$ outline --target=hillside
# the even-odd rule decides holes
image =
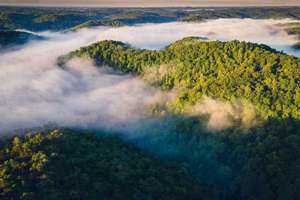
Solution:
[[[21,137],[15,137],[1,140],[0,157],[0,195],[1,199],[66,199],[99,199],[99,197],[106,199],[200,199],[212,198],[211,193],[208,189],[189,177],[183,170],[173,165],[163,162],[136,148],[132,145],[126,144],[114,137],[104,135],[98,132],[98,137],[94,134],[71,130],[57,130],[55,131],[46,131],[42,133],[31,134]]]
[[[236,41],[226,42],[215,41],[207,42],[192,37],[178,41],[159,51],[155,51],[133,48],[123,43],[114,41],[102,41],[80,49],[72,53],[71,56],[81,56],[91,58],[95,60],[98,65],[106,64],[124,72],[129,72],[138,74],[145,77],[155,74],[151,80],[151,84],[158,86],[165,90],[177,89],[180,91],[173,108],[178,111],[183,111],[185,107],[197,103],[203,96],[207,96],[211,98],[229,101],[233,103],[240,101],[253,104],[262,118],[289,118],[300,119],[300,59],[277,51],[267,46],[250,43]]]
[[[0,48],[6,47],[10,47],[14,45],[20,45],[24,44],[30,40],[40,40],[44,38],[40,36],[39,36],[24,32],[14,31],[10,31],[6,30],[2,31],[0,29]]]

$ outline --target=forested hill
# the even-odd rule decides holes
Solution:
[[[181,168],[172,164],[161,161],[129,144],[127,144],[114,137],[104,135],[98,131],[99,136],[89,133],[78,131],[64,130],[56,131],[47,131],[43,133],[29,134],[25,136],[6,139],[0,138],[0,199],[6,200],[29,200],[78,199],[196,199],[212,199],[211,191],[200,183],[190,178],[186,172]]]
[[[102,41],[80,49],[70,54],[72,56],[82,56],[91,58],[95,60],[98,65],[107,64],[124,72],[129,72],[136,73],[144,77],[152,74],[151,82],[163,89],[168,90],[174,88],[180,88],[180,93],[177,99],[174,107],[178,110],[183,110],[186,105],[191,105],[195,103],[204,95],[213,98],[234,102],[238,100],[244,102],[248,102],[252,103],[262,116],[266,118],[270,117],[283,119],[288,118],[300,119],[300,59],[277,51],[267,46],[263,45],[237,41],[224,42],[218,41],[203,41],[194,37],[183,39],[172,44],[162,50],[157,51],[133,48],[126,44],[115,41]]]

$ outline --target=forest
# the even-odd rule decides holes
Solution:
[[[165,163],[143,152],[132,145],[125,144],[115,137],[109,136],[95,136],[95,134],[73,130],[54,130],[41,133],[31,134],[29,133],[24,136],[11,139],[4,139],[1,141],[0,160],[0,193],[1,199],[96,199],[122,199],[126,198],[131,199],[198,199],[198,197],[205,194],[205,197],[212,198],[212,192],[195,180],[191,179],[185,171],[171,163]],[[65,176],[67,170],[69,175]]]
[[[123,8],[40,8],[0,7],[0,44],[5,46],[22,44],[34,40],[35,44],[21,47],[22,52],[8,51],[1,55],[0,63],[3,68],[0,78],[6,78],[0,90],[0,110],[3,116],[0,128],[11,128],[10,124],[31,125],[1,133],[0,138],[0,199],[6,200],[109,199],[155,200],[159,199],[224,200],[300,200],[300,58],[277,50],[266,45],[242,41],[217,41],[202,37],[187,37],[176,41],[163,48],[154,50],[138,48],[131,44],[114,40],[104,40],[91,44],[85,38],[95,38],[93,34],[84,37],[80,34],[73,38],[62,37],[76,35],[77,29],[101,26],[117,27],[149,22],[156,23],[176,21],[185,22],[197,22],[209,19],[230,18],[275,19],[300,19],[300,7],[205,8],[201,9],[177,8]],[[164,99],[147,104],[141,118],[131,124],[114,123],[110,126],[125,126],[119,129],[105,129],[100,126],[114,119],[106,109],[117,101],[129,107],[121,80],[138,82],[138,86],[154,90]],[[50,39],[14,29],[26,29],[36,31],[51,30],[60,37]],[[300,37],[299,23],[282,24],[287,34]],[[95,117],[99,127],[81,123],[79,116],[88,121]],[[99,107],[82,103],[102,104],[102,115],[98,115]],[[134,96],[136,104],[143,104],[143,98]],[[77,59],[81,62],[73,68],[68,64]],[[112,97],[108,98],[96,98],[101,92]],[[61,124],[51,124],[53,119],[63,119]],[[113,111],[120,115],[123,111],[117,106]],[[211,105],[220,109],[205,112]],[[66,48],[68,53],[57,58]],[[78,48],[84,42],[91,45]],[[217,113],[216,120],[212,120],[213,113]],[[94,77],[102,75],[102,80]],[[223,118],[217,118],[223,112]],[[120,89],[115,91],[115,84]],[[211,120],[216,122],[210,126]]]
[[[150,84],[165,91],[178,88],[179,92],[174,101],[153,111],[160,123],[149,124],[138,130],[142,137],[128,140],[122,133],[110,134],[96,130],[77,129],[46,130],[39,133],[17,136],[1,140],[1,193],[3,199],[51,199],[55,198],[72,199],[96,199],[100,196],[109,199],[268,199],[298,199],[300,195],[299,190],[300,137],[299,108],[299,58],[275,51],[268,46],[235,41],[230,42],[206,41],[193,37],[178,41],[161,50],[153,51],[133,48],[126,44],[115,41],[102,41],[80,49],[60,58],[58,62],[62,68],[67,60],[77,56],[94,59],[100,68],[104,63],[124,73],[131,73],[141,77]],[[227,129],[215,130],[205,130],[206,116],[185,116],[186,107],[197,103],[204,95],[222,101],[229,101],[233,104],[239,99],[245,98],[245,101],[254,105],[258,121],[254,126],[244,127],[239,120]],[[70,170],[69,176],[61,175]]]

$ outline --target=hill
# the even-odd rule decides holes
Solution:
[[[170,90],[175,88],[180,91],[173,108],[177,111],[182,112],[187,106],[196,104],[204,95],[214,99],[229,101],[233,103],[237,101],[247,102],[253,104],[262,118],[279,118],[283,119],[288,118],[300,119],[300,67],[300,59],[277,51],[265,45],[256,44],[236,41],[227,42],[213,41],[202,41],[197,38],[192,37],[178,41],[170,45],[163,50],[155,51],[133,48],[124,43],[113,41],[102,41],[80,49],[70,54],[71,56],[81,56],[90,58],[95,60],[98,65],[106,64],[124,72],[128,72],[137,74],[143,77],[151,76],[151,74],[155,74],[151,80],[151,84],[158,86],[165,90]]]

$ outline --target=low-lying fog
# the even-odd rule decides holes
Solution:
[[[99,36],[99,38],[117,40],[127,42],[136,47],[151,49],[160,49],[173,42],[188,36],[198,36],[207,38],[210,40],[222,40],[220,41],[237,40],[266,44],[278,50],[281,50],[294,55],[300,56],[300,53],[290,47],[298,41],[297,37],[295,36],[288,35],[279,24],[283,24],[291,22],[295,22],[295,20],[286,19],[284,20],[265,20],[243,19],[218,19],[216,20],[210,20],[200,23],[190,23],[178,22],[158,24],[146,24],[137,26],[116,28],[105,30]]]
[[[267,44],[276,49],[300,56],[300,52],[292,50],[291,45],[296,42],[296,38],[288,35],[277,24],[290,22],[293,20],[264,20],[242,19],[218,19],[200,23],[183,23],[145,24],[136,26],[115,28],[100,27],[91,29],[85,29],[69,33],[58,33],[46,32],[38,33],[48,37],[48,41],[33,41],[17,51],[9,51],[0,55],[0,131],[3,132],[21,128],[29,128],[51,123],[64,126],[76,126],[87,127],[96,125],[102,128],[112,128],[126,126],[144,117],[143,110],[149,103],[160,99],[163,94],[159,91],[149,87],[142,81],[135,77],[127,75],[121,75],[104,68],[100,69],[95,67],[91,61],[75,59],[68,63],[65,69],[59,68],[56,64],[57,57],[83,46],[90,44],[99,40],[110,39],[123,41],[140,48],[159,49],[177,40],[187,36],[197,36],[206,37],[212,40],[232,40],[236,39]]]

